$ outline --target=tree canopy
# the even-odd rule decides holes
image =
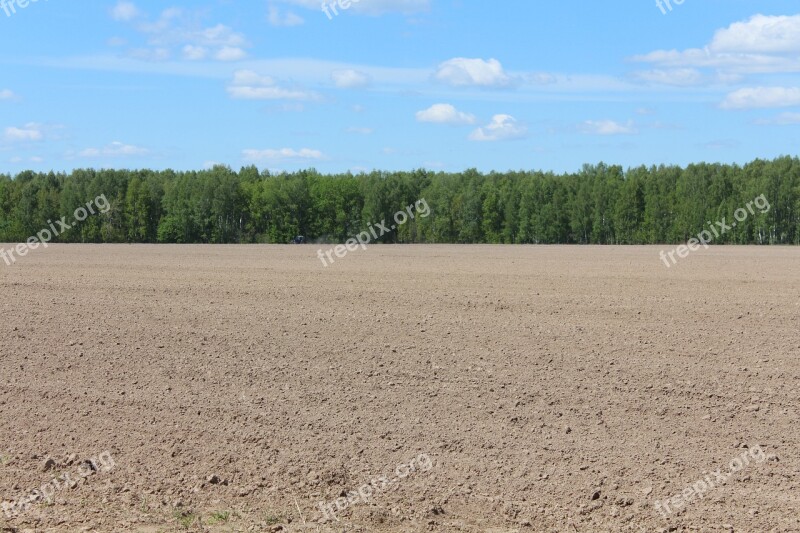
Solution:
[[[668,166],[629,168],[603,164],[585,165],[579,172],[563,174],[533,171],[481,173],[473,169],[458,173],[416,171],[323,175],[313,169],[274,175],[251,166],[236,171],[221,165],[205,171],[98,170],[80,169],[68,174],[23,172],[13,176],[0,174],[0,242],[20,242],[94,198],[104,194],[112,206],[109,212],[90,217],[58,237],[55,242],[125,243],[287,243],[298,234],[313,242],[341,242],[423,198],[430,205],[431,215],[411,221],[380,239],[384,242],[411,243],[606,244],[647,244],[684,242],[723,217],[730,221],[734,212],[763,194],[771,205],[767,213],[758,211],[713,242],[720,244],[800,244],[800,158],[784,157],[769,161],[757,160],[743,166],[701,163],[686,167]]]

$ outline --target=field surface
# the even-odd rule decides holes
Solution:
[[[800,532],[800,248],[711,247],[666,268],[655,247],[370,246],[323,268],[315,246],[52,246],[0,267],[0,497],[8,511],[0,516],[0,531],[130,531],[543,532],[566,533],[684,531]],[[49,494],[21,505],[36,489]]]

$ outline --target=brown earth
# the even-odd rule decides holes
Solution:
[[[13,501],[65,473],[50,502],[35,501],[19,515],[0,518],[0,531],[258,531],[481,532],[800,531],[800,248],[718,247],[693,253],[668,270],[653,247],[370,246],[323,267],[313,246],[53,246],[31,252],[11,267],[0,265],[0,500]],[[655,505],[730,467],[736,457],[753,458],[727,480],[661,515]],[[319,504],[349,494],[337,521],[322,522]],[[93,471],[80,462],[108,451],[114,466]],[[365,503],[352,492],[383,475],[384,479]],[[400,479],[394,469],[413,460],[417,470]]]

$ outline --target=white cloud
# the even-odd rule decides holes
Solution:
[[[277,57],[270,59],[251,59],[232,68],[229,64],[191,61],[149,62],[137,61],[130,57],[121,57],[116,54],[98,54],[96,55],[63,57],[35,60],[30,63],[43,66],[104,71],[111,72],[154,73],[210,79],[229,79],[232,72],[238,69],[245,69],[268,74],[279,80],[290,80],[306,86],[332,86],[331,73],[338,70],[352,70],[367,74],[371,84],[401,90],[408,89],[413,90],[429,84],[432,70],[428,68],[413,68],[376,66],[315,59]],[[179,55],[183,53],[183,43],[178,51]],[[214,47],[205,47],[212,53]]]
[[[780,114],[776,117],[769,119],[760,119],[754,122],[757,124],[766,125],[774,124],[775,125],[789,125],[800,124],[800,113],[796,112],[785,112]]]
[[[431,0],[365,0],[359,1],[353,0],[350,8],[345,11],[350,12],[374,16],[392,13],[409,14],[426,11],[430,9]],[[283,2],[320,12],[321,0],[281,0]],[[342,13],[341,7],[338,12]]]
[[[310,93],[303,91],[298,91],[286,89],[277,86],[265,87],[235,86],[229,86],[228,91],[232,98],[254,100],[268,100],[291,99],[304,100],[310,98]]]
[[[119,1],[111,10],[111,16],[114,20],[121,21],[130,21],[136,18],[140,15],[140,12],[133,2],[125,1]]]
[[[320,97],[314,92],[301,89],[289,89],[280,87],[274,79],[268,76],[262,76],[255,72],[250,70],[239,70],[234,73],[234,79],[227,88],[229,95],[234,98],[241,99],[266,100],[316,100]]]
[[[202,60],[206,58],[208,54],[208,51],[205,47],[192,45],[185,45],[183,48],[183,55],[185,59],[190,60]]]
[[[741,143],[735,140],[716,140],[701,144],[700,146],[706,149],[713,150],[728,150],[735,149],[739,148]]]
[[[766,108],[789,107],[800,105],[800,87],[755,87],[740,89],[729,94],[727,96],[720,106],[724,109],[743,109]]]
[[[45,135],[43,126],[37,123],[30,122],[22,127],[6,127],[4,131],[4,139],[11,142],[39,141],[43,140]]]
[[[470,114],[459,111],[451,104],[434,104],[430,108],[416,112],[416,120],[420,122],[455,125],[466,125],[475,123],[475,116]]]
[[[712,50],[719,52],[740,52],[751,53],[755,52],[768,53],[794,53],[800,51],[800,15],[788,16],[768,16],[756,14],[747,21],[734,23],[727,28],[718,30],[710,46]]]
[[[185,31],[183,37],[194,40],[202,44],[211,46],[234,47],[242,46],[247,43],[243,35],[234,31],[228,26],[222,24],[218,24],[214,26],[195,31]]]
[[[9,100],[15,98],[15,95],[11,90],[7,89],[2,89],[4,90],[0,90],[0,101],[3,100]]]
[[[165,48],[138,48],[130,51],[130,55],[135,58],[147,61],[160,62],[169,60],[171,56],[170,50]]]
[[[109,157],[122,157],[143,156],[149,153],[147,149],[115,141],[101,148],[88,148],[78,152],[77,156],[86,158]]]
[[[547,85],[555,83],[558,81],[556,76],[552,74],[544,72],[537,72],[533,73],[528,73],[523,76],[524,80],[529,83],[535,85]]]
[[[515,139],[524,137],[528,131],[527,127],[521,124],[512,116],[505,114],[494,115],[490,123],[484,127],[480,127],[473,131],[469,137],[470,140],[477,141],[497,141]]]
[[[775,123],[781,125],[800,124],[800,113],[794,112],[786,112],[781,114],[775,119]]]
[[[370,82],[370,78],[366,73],[352,69],[341,69],[335,70],[331,73],[331,78],[335,85],[340,88],[357,88],[366,87]]]
[[[31,156],[26,159],[20,156],[14,156],[9,159],[9,163],[16,164],[26,161],[30,163],[38,164],[44,162],[44,158],[39,156]]]
[[[284,14],[281,11],[277,6],[271,5],[268,8],[268,21],[272,26],[281,27],[291,27],[304,24],[304,19],[294,13],[289,11]]]
[[[324,156],[322,151],[305,148],[298,150],[287,148],[281,149],[265,149],[261,150],[255,149],[247,149],[242,152],[244,158],[249,161],[261,161],[276,162],[294,160],[321,160]]]
[[[198,15],[179,8],[169,8],[162,11],[156,20],[150,19],[129,2],[120,2],[115,9],[120,12],[113,18],[125,22],[130,22],[133,28],[146,38],[146,46],[140,46],[129,51],[133,57],[150,61],[163,61],[173,57],[176,48],[180,50],[184,59],[194,61],[209,58],[213,58],[219,61],[239,61],[247,55],[243,48],[249,44],[244,36],[223,24],[204,27],[196,23]]]
[[[705,77],[699,70],[692,68],[680,68],[678,69],[656,69],[645,71],[640,71],[633,74],[637,78],[652,83],[664,85],[685,86],[689,86],[701,84],[705,81]]]
[[[442,88],[430,83],[435,70],[423,67],[405,67],[381,66],[314,59],[277,57],[270,59],[249,59],[231,68],[230,64],[193,61],[137,61],[129,57],[120,57],[114,54],[95,55],[35,60],[33,64],[110,72],[154,73],[210,79],[229,79],[235,69],[245,69],[271,75],[283,86],[290,80],[300,88],[332,86],[331,72],[341,70],[352,70],[366,74],[369,78],[371,87],[406,95],[412,92],[436,102],[451,97],[449,92],[442,93]],[[535,84],[523,73],[511,73],[512,85],[520,90],[496,96],[506,102],[530,103],[533,96],[538,101],[563,101],[565,95],[587,95],[594,98],[600,92],[632,94],[643,89],[641,84],[607,75],[553,74],[547,83]],[[211,58],[213,48],[207,47]],[[181,49],[177,53],[186,57]]]
[[[748,20],[734,23],[728,27],[716,31],[710,43],[701,48],[692,48],[684,50],[657,50],[647,54],[633,57],[633,61],[652,63],[673,68],[688,67],[720,69],[719,75],[723,78],[731,73],[763,73],[796,72],[800,71],[800,15],[788,16],[768,16],[757,14]]]
[[[227,46],[222,48],[215,53],[214,58],[220,61],[237,61],[242,59],[246,56],[246,52],[242,48],[236,47],[229,47]]]
[[[237,70],[234,74],[233,84],[241,86],[270,86],[275,84],[274,79],[268,76],[263,76],[251,70]]]
[[[597,121],[587,120],[579,127],[580,131],[587,134],[607,136],[614,135],[629,135],[639,133],[632,120],[624,124],[619,123],[612,120],[605,120]]]
[[[505,87],[510,85],[513,81],[511,77],[505,73],[500,62],[495,59],[488,60],[464,58],[454,58],[440,64],[434,76],[436,80],[455,87],[473,86],[482,87]]]

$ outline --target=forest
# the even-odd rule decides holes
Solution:
[[[482,172],[472,169],[458,173],[415,171],[323,175],[312,169],[274,175],[250,165],[237,172],[224,165],[201,171],[103,170],[81,169],[66,173],[24,171],[16,175],[0,174],[0,242],[22,242],[95,197],[105,195],[112,207],[108,212],[89,217],[58,237],[55,242],[104,243],[288,243],[299,234],[311,242],[342,242],[422,198],[431,208],[430,216],[410,221],[380,240],[389,243],[621,244],[683,243],[717,220],[732,220],[734,211],[763,194],[772,206],[767,213],[757,212],[715,241],[719,244],[800,244],[800,158],[783,157],[772,160],[756,160],[744,165],[702,163],[685,166],[622,167],[604,164],[584,165],[579,172],[559,174],[538,171]]]

